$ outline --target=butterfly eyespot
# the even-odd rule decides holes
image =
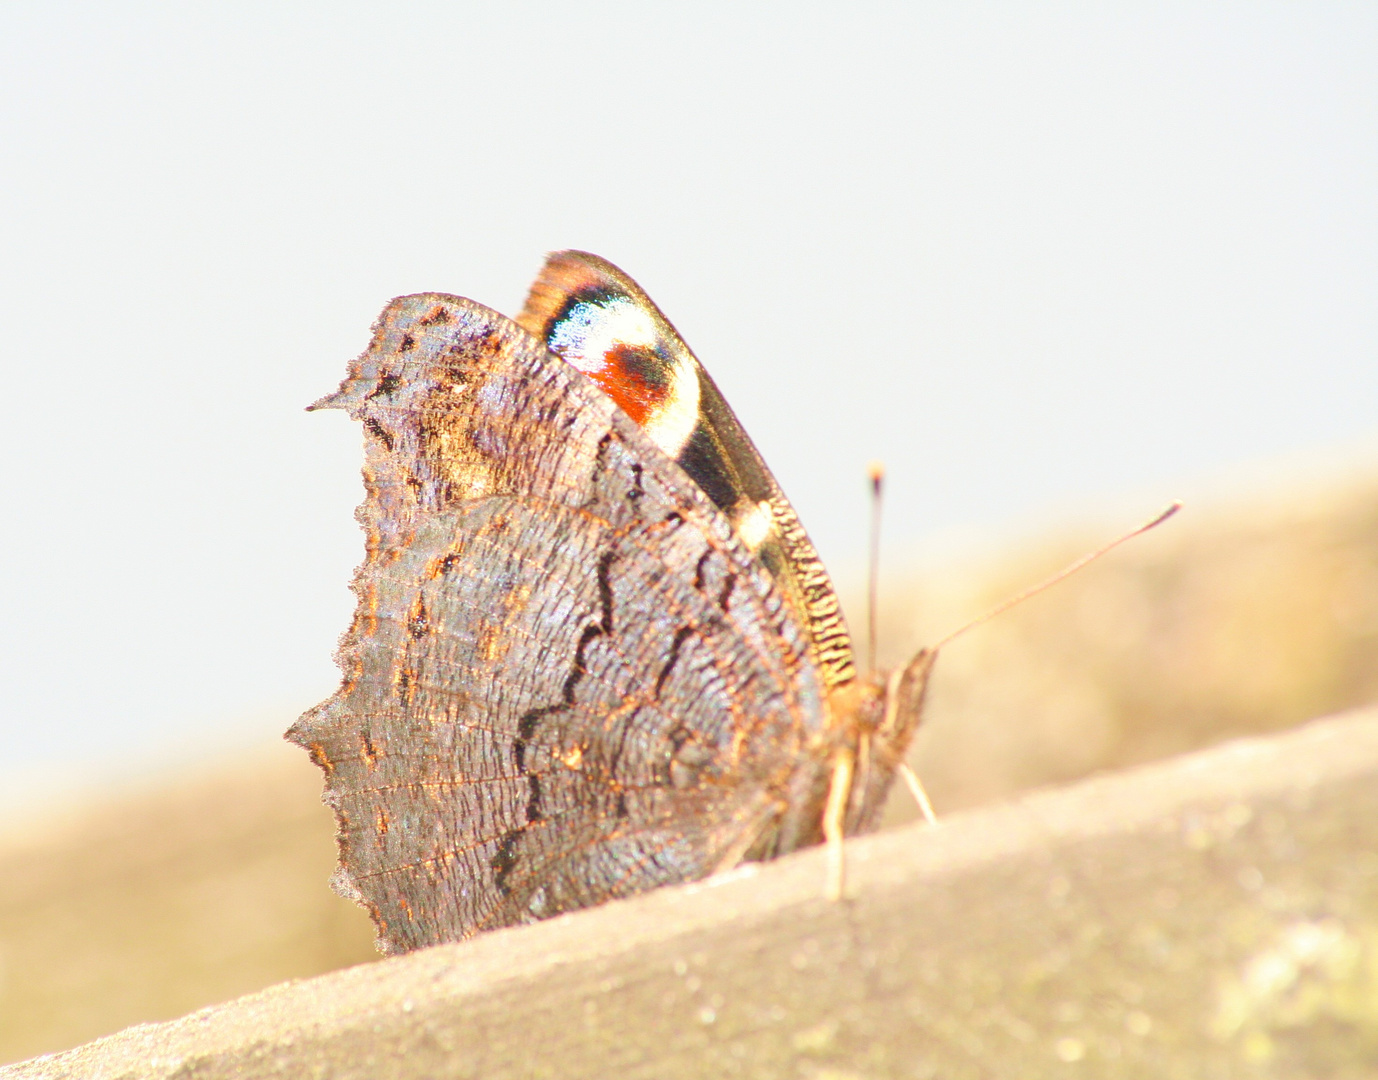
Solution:
[[[397,351],[403,353],[410,351],[415,347],[416,342],[414,336],[410,334],[404,334],[399,344]]]

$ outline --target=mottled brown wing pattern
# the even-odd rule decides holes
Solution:
[[[337,657],[345,675],[338,694],[304,716],[289,733],[326,771],[326,797],[338,815],[341,864],[336,886],[372,911],[384,951],[404,951],[706,875],[739,860],[820,796],[826,783],[825,710],[806,635],[714,505],[608,398],[509,319],[460,297],[428,294],[397,299],[382,313],[370,349],[354,363],[339,392],[317,406],[345,408],[366,427],[366,496],[358,514],[367,536],[367,559],[355,577],[358,610]]]

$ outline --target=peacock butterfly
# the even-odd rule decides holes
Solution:
[[[338,391],[311,407],[345,409],[365,427],[365,560],[352,582],[358,609],[337,653],[343,685],[287,732],[325,772],[325,798],[337,815],[340,864],[332,884],[371,912],[382,952],[400,952],[598,904],[872,829],[918,723],[933,651],[920,652],[901,672],[858,674],[834,587],[795,513],[722,395],[672,325],[631,278],[601,258],[574,251],[551,255],[516,321],[466,299],[442,294],[405,295],[388,304]]]

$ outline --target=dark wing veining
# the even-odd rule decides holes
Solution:
[[[289,733],[326,772],[326,797],[338,814],[341,863],[336,886],[370,908],[384,951],[401,951],[696,878],[736,862],[820,785],[824,707],[807,635],[720,512],[609,398],[509,319],[460,297],[429,294],[395,299],[381,316],[371,345],[323,407],[345,408],[366,427],[366,500],[357,514],[367,536],[367,557],[356,576],[357,613],[337,655],[345,677],[337,694],[302,717]]]

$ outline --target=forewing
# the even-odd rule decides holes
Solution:
[[[551,350],[584,372],[632,418],[664,453],[673,458],[727,516],[741,540],[765,566],[811,638],[814,659],[828,688],[849,682],[855,675],[850,640],[832,582],[796,513],[730,406],[681,336],[646,293],[623,271],[600,257],[579,251],[564,251],[550,255],[517,322],[544,339]]]
[[[780,816],[824,726],[821,687],[808,658],[809,639],[717,508],[605,395],[509,319],[464,299],[428,293],[394,300],[338,392],[318,405],[346,409],[366,427],[366,500],[357,513],[367,535],[367,559],[356,574],[357,613],[337,656],[345,677],[338,693],[300,719],[288,736],[309,749],[326,774],[326,797],[338,815],[341,864],[336,884],[371,910],[384,951],[402,951],[706,875],[735,861]]]

